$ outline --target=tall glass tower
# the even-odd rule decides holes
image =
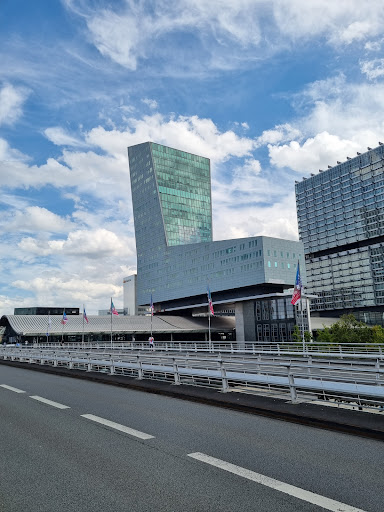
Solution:
[[[152,247],[155,235],[158,248],[161,243],[168,247],[195,243],[212,241],[211,181],[210,176],[210,159],[188,153],[151,142],[147,142],[128,148],[137,248],[141,247],[149,242]],[[149,215],[153,221],[153,225],[148,225],[148,206],[153,212]],[[148,229],[156,231],[156,235],[152,234],[148,241]]]
[[[212,240],[211,178],[209,159],[151,142],[146,142],[128,148],[137,254],[137,302],[139,306],[148,305],[152,297],[158,311],[206,303],[208,283],[216,301],[268,293],[281,292],[294,284],[296,263],[303,256],[303,245],[299,242],[263,237],[256,237],[217,241]]]

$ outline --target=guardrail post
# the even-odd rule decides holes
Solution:
[[[312,360],[312,356],[308,356],[308,365],[307,372],[310,376],[311,374],[311,370]]]
[[[288,371],[288,379],[290,391],[290,394],[292,403],[295,403],[297,400],[297,391],[295,386],[294,377],[292,373],[291,374],[291,370],[290,366],[287,367]]]
[[[113,375],[114,375],[115,371],[114,361],[112,359],[110,369],[110,374]]]
[[[70,360],[68,366],[69,369],[73,369],[73,364],[72,357],[70,357]]]
[[[378,359],[376,360],[375,369],[377,370],[376,375],[376,381],[378,381],[377,384],[378,385],[380,386],[380,360]]]
[[[57,356],[58,355],[54,354],[54,361],[53,366],[56,367],[57,367],[58,363],[57,360]]]
[[[142,380],[143,379],[143,375],[142,362],[140,361],[140,357],[138,354],[137,358],[138,368],[138,380]]]
[[[281,345],[277,344],[277,348],[278,356],[282,355],[281,354],[280,350],[280,346]]]
[[[260,368],[261,358],[261,354],[259,354],[257,358],[257,360],[259,364],[257,366],[257,371],[258,369],[257,373],[260,374]]]
[[[222,382],[222,392],[224,393],[228,392],[229,388],[228,384],[228,380],[226,376],[226,370],[223,365],[223,362],[220,358],[219,363],[220,370]]]
[[[87,365],[87,371],[90,372],[92,368],[91,360],[89,357]]]
[[[197,344],[195,341],[194,346],[194,351],[197,352]]]
[[[178,366],[175,360],[175,358],[173,358],[173,362],[174,380],[174,384],[176,385],[180,385],[180,377],[178,369]]]
[[[254,356],[256,352],[255,351],[255,345],[256,344],[252,343],[252,353]]]
[[[341,359],[343,359],[342,354],[343,354],[342,349],[342,348],[339,344],[339,352],[341,355]]]

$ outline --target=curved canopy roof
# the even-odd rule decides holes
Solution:
[[[68,321],[64,326],[61,322],[63,316],[50,316],[51,324],[48,329],[48,315],[3,315],[0,321],[0,325],[4,326],[9,324],[17,335],[32,336],[46,335],[47,331],[52,335],[68,334],[72,335],[84,333],[111,333],[111,316],[88,316],[89,323],[83,322],[83,317],[75,315],[68,316]],[[176,316],[152,316],[152,333],[199,333],[208,331],[208,319]],[[147,333],[151,331],[151,316],[112,316],[112,331],[116,333]],[[235,328],[235,321],[233,317],[211,317],[211,330],[216,332],[231,331]]]

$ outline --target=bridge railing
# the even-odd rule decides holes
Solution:
[[[188,384],[213,387],[225,392],[249,392],[262,395],[269,394],[283,398],[287,395],[293,403],[299,400],[321,403],[348,404],[358,408],[374,408],[380,411],[384,411],[384,370],[381,359],[377,359],[374,365],[360,364],[353,366],[334,361],[332,365],[322,362],[273,360],[264,361],[260,358],[238,359],[199,355],[190,355],[138,352],[134,353],[88,352],[59,350],[23,349],[3,348],[0,352],[0,359],[23,362],[33,365],[47,365],[88,372],[99,372],[111,375],[121,375],[135,378],[140,380],[145,378],[163,380],[179,385]]]
[[[179,352],[205,352],[215,354],[223,353],[266,354],[273,354],[282,355],[292,354],[333,355],[337,355],[341,357],[355,354],[359,356],[364,354],[371,355],[377,355],[384,358],[384,346],[380,344],[352,343],[346,343],[335,345],[329,345],[321,343],[307,343],[303,345],[302,343],[282,342],[281,343],[253,342],[238,343],[234,342],[207,342],[201,341],[197,342],[191,341],[156,341],[154,345],[156,350]],[[57,344],[57,343],[25,345],[23,347],[46,348],[86,349],[99,350],[119,349],[129,351],[135,351],[140,350],[147,351],[152,349],[147,342],[114,342],[74,343]]]

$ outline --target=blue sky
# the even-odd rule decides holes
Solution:
[[[14,307],[49,305],[86,306],[90,314],[107,308],[112,295],[116,307],[123,307],[122,278],[136,270],[136,258],[126,146],[150,140],[211,158],[215,240],[257,235],[298,239],[293,182],[384,141],[384,3],[380,0],[235,0],[180,0],[174,3],[163,0],[1,0],[0,11],[0,314],[12,313]]]

